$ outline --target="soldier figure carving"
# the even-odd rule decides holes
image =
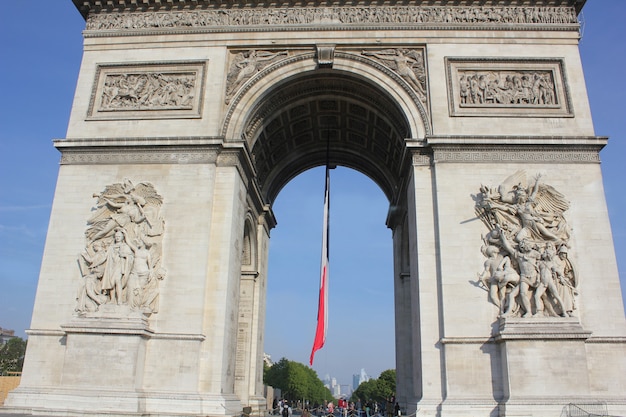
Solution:
[[[128,178],[122,182],[107,186],[102,193],[93,195],[98,199],[93,216],[87,221],[86,240],[86,249],[78,258],[82,280],[77,298],[76,311],[81,313],[98,311],[100,304],[124,305],[148,313],[156,313],[158,309],[158,280],[165,278],[165,270],[161,264],[161,253],[164,224],[160,214],[162,198],[150,183],[141,183],[135,186]]]
[[[501,316],[541,317],[548,316],[570,316],[574,315],[576,288],[578,281],[567,255],[570,236],[570,228],[563,214],[569,207],[569,203],[562,194],[549,185],[541,182],[541,175],[536,175],[532,184],[528,185],[525,171],[517,171],[496,188],[481,186],[476,205],[476,214],[490,230],[483,238],[483,254],[488,257],[483,273],[479,275],[479,283],[488,291],[488,300],[499,307]],[[499,254],[499,259],[510,257],[508,279],[504,278],[504,267],[499,267],[487,277],[487,264],[490,259],[497,261],[493,254]],[[570,277],[565,272],[566,267]]]

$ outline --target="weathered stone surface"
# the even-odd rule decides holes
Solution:
[[[611,414],[626,415],[626,328],[598,154],[607,141],[594,133],[578,49],[577,2],[567,0],[438,2],[338,2],[329,8],[312,1],[297,7],[291,2],[255,3],[192,1],[74,1],[87,20],[83,59],[66,139],[55,140],[61,163],[31,327],[22,383],[6,400],[7,410],[62,415],[165,415],[232,416],[251,405],[254,415],[266,407],[261,385],[269,231],[277,224],[270,207],[281,187],[302,170],[325,163],[327,139],[332,150],[332,163],[363,171],[379,185],[391,203],[387,224],[393,230],[398,400],[408,413],[423,416],[557,415],[569,401],[605,401]],[[501,309],[476,275],[485,269],[481,247],[492,238],[516,274],[520,275],[522,231],[544,252],[565,247],[575,270],[575,309],[569,310],[548,291],[551,312],[531,306],[528,318],[522,309]],[[109,227],[111,219],[133,239],[141,238],[158,250],[159,264],[147,261],[148,271],[128,267],[148,284],[156,269],[168,272],[158,282],[158,309],[123,286],[119,297],[98,283],[105,274],[96,252],[116,244],[128,259],[146,259],[146,252]],[[531,195],[535,185],[558,192],[557,205],[541,209],[540,221],[556,220],[545,229],[524,224],[520,201],[494,194],[522,169],[527,174],[518,191]],[[125,181],[152,189],[152,199],[123,192]],[[503,212],[517,229],[503,237],[486,235],[504,225]],[[504,283],[504,296],[516,290],[517,280],[497,280],[482,282]],[[535,258],[528,266],[540,270],[549,260]],[[138,285],[137,294],[151,293],[147,285]],[[524,304],[516,294],[510,305]],[[110,190],[122,185],[116,197]]]

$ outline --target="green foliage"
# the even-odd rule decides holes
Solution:
[[[381,373],[378,379],[371,379],[368,381],[361,383],[352,394],[351,401],[355,401],[359,400],[363,402],[373,401],[383,403],[388,398],[394,394],[396,390],[396,370],[386,370]]]
[[[325,387],[314,370],[300,363],[292,361],[283,358],[278,362],[264,371],[264,383],[282,391],[282,396],[290,401],[303,400],[307,400],[311,403],[320,403],[325,400],[329,401],[333,399],[332,395],[329,389]]]
[[[26,341],[18,337],[16,337],[8,340],[0,349],[0,374],[5,375],[9,372],[21,372],[23,365],[26,347]]]

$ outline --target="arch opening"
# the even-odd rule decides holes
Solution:
[[[352,169],[339,167],[331,172],[329,328],[325,346],[316,353],[313,367],[322,381],[327,374],[336,378],[344,395],[347,384],[352,390],[352,376],[364,368],[371,378],[378,378],[381,372],[395,367],[394,287],[393,254],[391,232],[384,224],[387,202],[379,186],[366,176]],[[268,267],[265,351],[275,362],[283,358],[308,364],[316,325],[322,225],[323,217],[324,169],[319,167],[305,171],[291,180],[278,195],[274,207],[279,223],[272,233]]]
[[[424,133],[418,126],[422,119],[415,120],[417,112],[394,92],[393,78],[382,82],[374,77],[367,79],[367,73],[344,68],[295,71],[287,75],[255,81],[256,88],[248,88],[246,98],[239,97],[236,102],[248,109],[245,115],[238,115],[231,126],[226,128],[232,134],[239,131],[249,150],[254,170],[253,180],[262,200],[277,217],[263,234],[260,245],[269,244],[269,230],[277,223],[281,223],[272,233],[272,250],[259,250],[259,264],[268,266],[277,252],[276,236],[285,227],[283,215],[274,204],[279,194],[288,183],[327,163],[332,167],[340,168],[331,172],[349,171],[374,184],[378,194],[377,199],[384,207],[380,213],[370,218],[387,236],[362,235],[353,242],[337,243],[331,236],[331,257],[334,245],[350,247],[362,242],[373,242],[386,247],[378,251],[388,257],[388,269],[377,276],[384,289],[373,290],[379,295],[386,291],[389,300],[388,321],[378,326],[388,330],[388,335],[371,335],[389,349],[384,353],[365,352],[373,356],[384,356],[390,359],[384,369],[367,369],[371,376],[377,378],[383,370],[396,369],[397,342],[397,279],[398,240],[388,227],[395,231],[399,225],[395,209],[406,204],[406,193],[412,165],[407,143]],[[271,311],[275,304],[281,306],[283,322],[292,317],[311,321],[311,326],[300,324],[287,325],[286,335],[290,327],[303,326],[313,332],[296,339],[305,339],[306,348],[298,351],[306,356],[295,359],[307,364],[315,328],[316,311],[304,314],[301,301],[289,306],[271,298],[272,294],[268,284],[263,291],[268,300],[257,306],[261,322],[272,326]],[[314,255],[315,266],[295,267],[286,274],[295,279],[306,270],[312,277],[306,281],[314,287],[304,291],[311,297],[308,303],[313,309],[317,309],[321,224],[317,227],[313,246],[303,251]],[[312,223],[313,215],[322,222],[323,188],[323,173],[319,179],[320,193],[315,195],[312,187],[304,186],[303,190],[317,200],[318,213],[307,216],[300,210],[298,214],[300,223]],[[369,336],[360,334],[369,330],[374,322],[373,318],[359,326],[351,326],[359,333],[352,338],[349,332],[333,339],[359,344],[359,339],[368,344]],[[356,214],[373,204],[368,200],[356,204],[348,218],[360,218]],[[358,296],[345,302],[355,304],[356,312],[365,300]],[[271,270],[258,271],[270,283],[275,272]],[[363,263],[367,255],[361,254],[351,261],[353,266]],[[366,232],[375,226],[359,225],[356,230]],[[402,317],[399,334],[406,330],[403,322],[408,320]],[[406,352],[400,352],[399,361],[406,361]],[[331,179],[331,187],[336,199],[335,180]],[[354,365],[352,371],[358,374],[360,365]],[[377,305],[376,301],[369,300],[365,305]],[[331,275],[335,268],[331,259]],[[243,110],[230,109],[236,114]],[[364,359],[360,367],[367,367]],[[281,255],[291,260],[291,255]]]
[[[397,199],[403,173],[407,166],[407,154],[405,150],[405,139],[411,137],[410,124],[397,103],[383,90],[361,77],[332,70],[320,70],[313,72],[307,72],[287,79],[275,86],[261,99],[249,118],[245,135],[251,149],[252,157],[263,196],[271,204],[284,185],[297,175],[306,170],[326,163],[327,157],[331,166],[345,166],[361,172],[378,184],[389,201],[393,202]]]

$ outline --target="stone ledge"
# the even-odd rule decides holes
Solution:
[[[566,146],[579,145],[604,147],[608,141],[608,137],[604,136],[520,136],[504,135],[498,136],[476,135],[430,135],[425,138],[428,145],[557,145]]]
[[[162,147],[184,146],[189,147],[222,145],[225,138],[218,136],[209,136],[205,137],[197,136],[181,137],[110,137],[88,138],[66,138],[54,140],[54,145],[57,149],[72,148],[98,147],[149,146],[164,146]]]
[[[485,338],[487,337],[445,337],[441,339],[441,344],[479,344],[481,345],[489,343],[494,343],[495,341],[493,337]]]
[[[132,310],[129,306],[119,305],[105,304],[100,307],[99,311],[95,312],[84,313],[77,316],[69,323],[60,326],[67,333],[73,333],[122,334],[131,335],[152,336],[154,332],[149,328],[148,315],[140,311]]]
[[[578,318],[574,317],[555,317],[543,318],[499,318],[499,328],[494,340],[499,342],[515,340],[586,340],[590,337],[592,332],[584,330]]]

